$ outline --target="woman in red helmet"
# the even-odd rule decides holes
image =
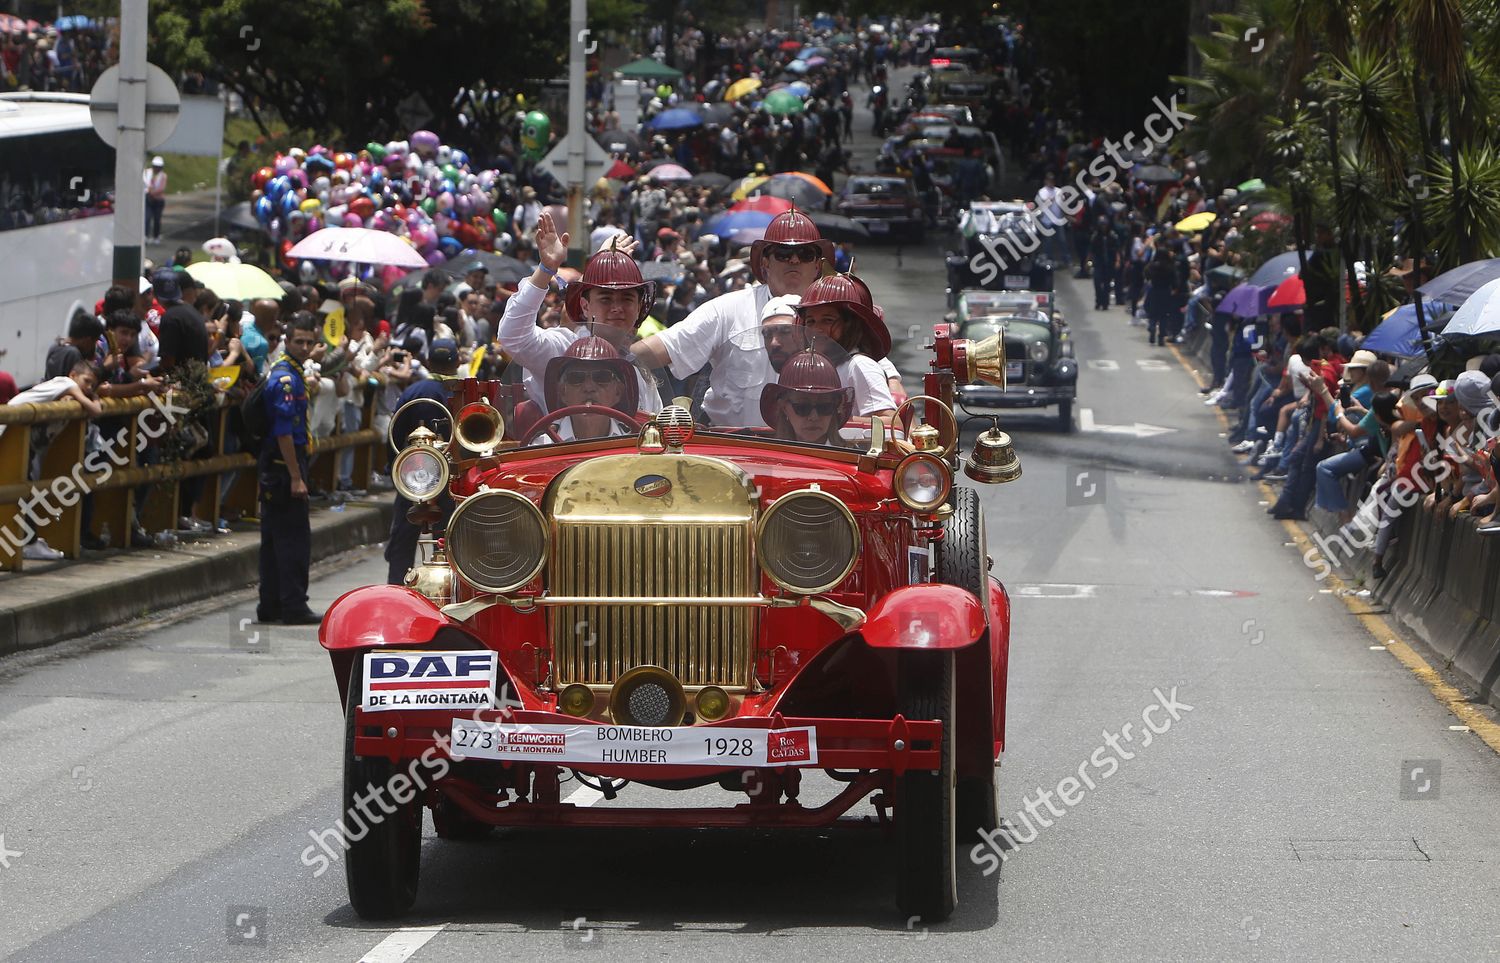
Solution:
[[[539,328],[535,322],[549,285],[566,260],[569,235],[558,233],[550,214],[543,211],[534,234],[539,264],[528,281],[520,284],[517,293],[508,299],[496,336],[507,354],[525,369],[524,383],[531,400],[541,406],[547,401],[541,378],[549,362],[563,355],[574,342],[594,334],[610,334],[609,340],[619,345],[630,345],[637,327],[648,314],[654,302],[652,284],[644,280],[626,245],[608,247],[589,258],[580,281],[568,285],[565,300],[566,315],[578,328]],[[637,370],[639,407],[652,413],[661,409],[660,393],[644,373]]]
[[[759,400],[762,416],[778,438],[823,445],[846,446],[840,432],[853,409],[854,390],[843,386],[834,364],[822,354],[810,349],[796,354],[783,366],[778,383],[766,385]]]
[[[878,362],[889,353],[891,343],[890,333],[875,307],[869,288],[853,274],[841,274],[822,278],[809,285],[797,307],[798,320],[815,333],[831,339],[849,353],[849,357],[839,363],[838,370],[842,383],[854,391],[854,414],[863,417],[893,414],[896,407],[885,372]]]

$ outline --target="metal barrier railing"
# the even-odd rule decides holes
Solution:
[[[82,550],[84,493],[93,497],[92,534],[97,536],[108,526],[113,547],[128,548],[136,519],[148,532],[177,529],[179,516],[191,515],[214,522],[230,509],[252,516],[258,510],[256,452],[224,450],[231,431],[231,409],[220,396],[217,409],[181,416],[205,426],[209,436],[209,448],[197,458],[142,464],[141,455],[166,419],[160,412],[171,405],[170,393],[160,405],[147,396],[99,400],[103,413],[95,420],[75,401],[0,406],[0,567],[0,571],[22,571],[22,547],[34,531],[67,558],[78,559]],[[377,398],[372,391],[363,403],[360,429],[344,433],[338,417],[333,435],[311,441],[310,486],[331,491],[336,488],[339,458],[330,455],[354,447],[352,479],[355,489],[367,489],[384,438],[373,426]],[[113,433],[107,440],[112,452],[93,455],[85,449],[90,421],[122,419],[126,434]],[[33,426],[62,425],[41,452],[36,478],[28,479],[33,459]],[[203,477],[208,479],[195,503],[184,512],[181,480]],[[226,491],[219,480],[234,472],[234,482]],[[144,485],[149,487],[138,510],[136,499]]]

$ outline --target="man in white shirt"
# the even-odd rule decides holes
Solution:
[[[164,158],[159,155],[153,158],[150,168],[143,172],[143,185],[145,192],[145,239],[147,243],[158,244],[161,240],[161,225],[168,180],[164,167]]]
[[[744,334],[758,329],[763,310],[773,297],[800,296],[833,259],[832,245],[805,214],[795,209],[779,214],[752,247],[750,272],[761,283],[709,300],[677,324],[638,343],[634,353],[652,367],[669,367],[673,376],[686,379],[707,364],[712,365],[702,411],[714,425],[725,427],[764,427],[759,402],[763,387],[776,378],[765,351],[744,350]]]
[[[1069,262],[1069,249],[1066,236],[1067,215],[1058,199],[1060,192],[1055,185],[1055,175],[1050,171],[1045,174],[1043,187],[1039,189],[1035,197],[1035,203],[1045,229],[1043,233],[1043,252],[1048,259],[1059,265],[1067,266]]]

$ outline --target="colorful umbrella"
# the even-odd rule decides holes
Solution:
[[[760,88],[763,83],[760,78],[748,77],[735,81],[725,92],[724,100],[730,102],[736,101]]]
[[[708,223],[703,229],[703,233],[713,234],[722,238],[743,230],[759,230],[763,236],[765,229],[775,217],[771,214],[757,210],[743,210],[726,212]]]
[[[870,232],[865,225],[846,216],[822,211],[809,212],[809,217],[818,228],[822,237],[832,241],[862,240],[871,237]]]
[[[1380,324],[1361,342],[1360,347],[1379,353],[1386,353],[1406,357],[1413,357],[1422,354],[1421,334],[1414,304],[1405,304],[1393,309],[1385,315]],[[1446,323],[1447,316],[1452,313],[1453,307],[1443,302],[1423,302],[1423,312],[1429,332],[1441,330]]]
[[[1237,186],[1236,190],[1241,193],[1247,193],[1265,190],[1266,186],[1263,180],[1259,178],[1253,178],[1242,183]]]
[[[1253,318],[1263,313],[1266,289],[1249,283],[1239,285],[1228,293],[1217,307],[1216,312],[1242,318]]]
[[[797,81],[788,85],[785,89],[789,92],[799,97],[806,98],[811,92],[812,88],[806,81]]]
[[[195,280],[212,291],[221,298],[248,301],[261,298],[279,300],[285,295],[275,279],[259,267],[245,263],[200,262],[188,266],[187,270]]]
[[[635,176],[635,170],[623,161],[616,160],[604,175],[606,179],[619,180],[627,180]]]
[[[794,60],[783,69],[787,72],[799,75],[807,73],[811,68],[808,62],[800,60]]]
[[[805,182],[813,186],[826,196],[832,195],[833,191],[831,187],[815,175],[800,171],[777,172],[772,176],[773,180],[788,178],[794,178]]]
[[[805,61],[807,68],[814,69],[823,66],[828,62],[826,58],[822,56],[814,56]]]
[[[401,237],[392,233],[364,228],[335,228],[322,229],[309,235],[295,245],[286,253],[287,257],[300,259],[347,262],[375,265],[388,265],[417,269],[428,267],[428,262]]]
[[[1251,230],[1260,231],[1269,231],[1291,223],[1293,218],[1285,214],[1277,211],[1266,210],[1253,216],[1249,225]]]
[[[1299,276],[1293,275],[1282,282],[1274,289],[1267,302],[1268,306],[1274,308],[1283,308],[1289,310],[1297,310],[1305,305],[1306,300],[1304,283]]]
[[[1204,211],[1184,218],[1175,224],[1177,230],[1186,233],[1198,233],[1205,229],[1217,219],[1217,214],[1211,211]]]
[[[744,178],[740,181],[731,193],[731,198],[735,200],[742,200],[758,187],[770,180],[769,176],[763,175],[752,175]]]
[[[644,126],[652,130],[682,130],[702,126],[704,121],[703,116],[696,111],[685,108],[673,108],[663,111],[646,122]]]
[[[691,181],[693,174],[677,164],[666,163],[652,169],[649,176],[653,180],[661,182]]]
[[[793,208],[793,203],[789,200],[779,197],[768,195],[756,195],[737,202],[729,208],[729,212],[750,211],[758,211],[774,216]]]
[[[805,110],[805,104],[803,100],[790,92],[783,90],[771,92],[762,102],[760,107],[769,114],[778,116],[801,113]]]
[[[627,78],[676,80],[683,76],[681,71],[650,58],[642,58],[617,69],[616,73]]]
[[[799,41],[791,40],[781,42],[778,49],[785,51],[796,51],[801,49],[804,45]]]

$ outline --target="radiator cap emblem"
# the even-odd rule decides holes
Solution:
[[[640,476],[634,483],[634,489],[640,495],[647,497],[661,497],[671,491],[672,485],[669,479],[663,476],[654,474]]]

